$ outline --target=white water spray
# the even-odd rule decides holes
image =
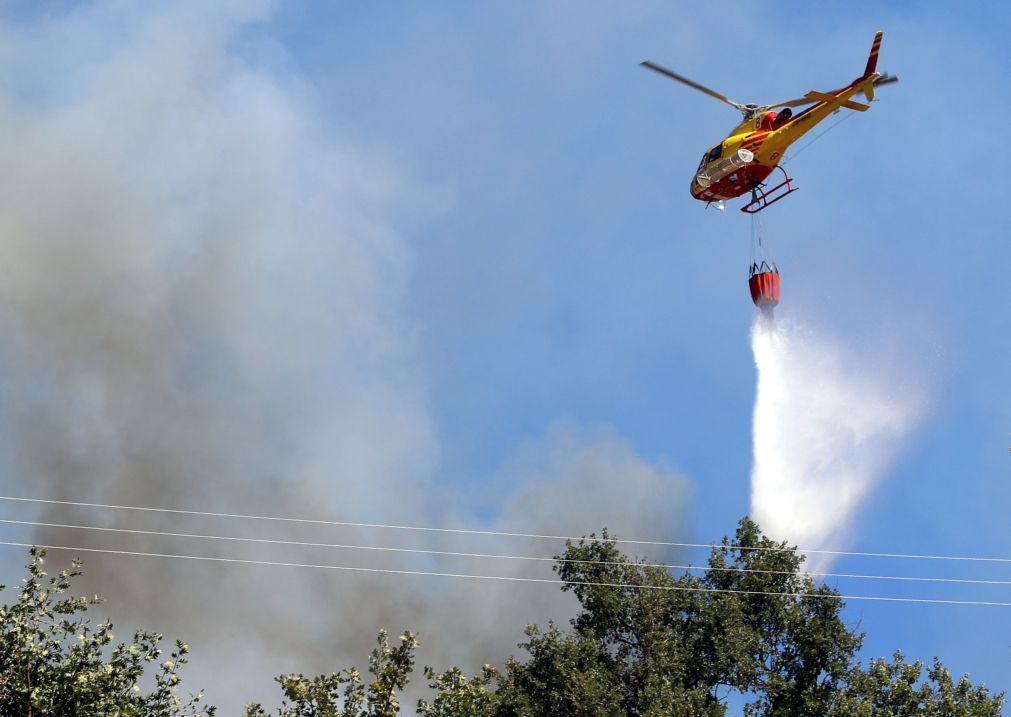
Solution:
[[[875,364],[872,358],[845,351],[835,343],[795,323],[757,317],[751,336],[758,377],[753,430],[754,464],[752,474],[751,512],[765,533],[776,539],[815,549],[837,547],[844,541],[855,511],[887,469],[901,443],[918,421],[925,400],[921,388],[910,389],[887,365]],[[812,571],[825,566],[827,559],[818,557],[807,564]]]

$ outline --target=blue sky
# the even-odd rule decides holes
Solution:
[[[333,490],[326,514],[362,522],[417,518],[392,490],[409,474],[426,516],[519,529],[552,526],[550,510],[526,523],[519,485],[566,462],[566,446],[605,451],[608,465],[634,465],[643,479],[678,482],[630,538],[718,540],[748,511],[755,368],[748,339],[753,313],[746,286],[749,223],[733,206],[722,216],[690,198],[687,183],[702,151],[719,141],[738,119],[734,110],[636,67],[645,58],[667,65],[742,102],[761,102],[844,85],[861,72],[874,31],[885,30],[879,69],[901,77],[868,112],[841,123],[788,166],[802,190],[767,212],[766,231],[784,282],[782,310],[833,336],[855,356],[882,357],[927,388],[928,408],[852,524],[852,550],[1010,557],[1011,293],[1002,137],[1011,103],[1004,90],[1011,57],[1004,34],[1009,11],[1000,3],[980,3],[970,14],[952,4],[530,3],[285,4],[266,12],[167,4],[145,13],[109,2],[71,12],[65,5],[12,5],[2,14],[4,121],[53,116],[52,129],[75,158],[100,137],[65,129],[91,117],[125,119],[142,105],[189,108],[149,131],[126,124],[118,183],[155,187],[134,199],[181,226],[147,254],[130,241],[108,250],[130,288],[168,285],[163,312],[200,339],[176,361],[159,356],[145,372],[186,377],[186,390],[167,377],[163,396],[185,395],[195,385],[232,396],[220,381],[284,387],[214,408],[213,434],[228,438],[193,452],[231,476],[218,493],[205,481],[165,491],[169,468],[154,489],[136,477],[56,493],[86,498],[114,495],[189,507],[198,499],[274,506],[274,492]],[[847,616],[869,633],[865,655],[940,656],[952,669],[1003,690],[1011,686],[1011,624],[1001,608],[852,604]],[[39,394],[69,392],[82,397],[72,415],[89,415],[82,375],[114,389],[133,369],[114,374],[92,362],[81,335],[55,341],[65,325],[31,309],[44,292],[9,269],[9,308],[0,318],[17,339],[7,351],[4,425],[19,436]],[[219,281],[195,282],[181,267],[210,228],[254,237]],[[214,193],[222,183],[243,188],[236,202],[271,204],[260,221],[211,216],[234,195]],[[51,267],[55,241],[6,249],[16,267]],[[630,498],[613,522],[599,503],[578,530],[638,525]],[[37,463],[10,460],[6,490],[22,493]],[[289,435],[226,419],[240,410],[263,417],[263,425],[307,426]],[[73,359],[41,374],[34,359],[55,347]],[[914,567],[842,560],[834,567],[884,573]],[[38,225],[47,208],[22,209],[7,229]],[[254,442],[272,436],[241,462],[219,447]],[[412,613],[399,602],[380,619],[409,626]],[[75,447],[67,453],[97,470],[110,465]],[[278,345],[286,348],[280,361],[247,361],[248,352],[273,356]],[[51,50],[41,60],[26,47],[38,39]],[[307,502],[287,497],[288,512],[308,513]],[[82,444],[111,451],[109,439],[93,436]],[[165,41],[145,49],[141,27]],[[873,584],[844,586],[853,592],[884,593]],[[121,299],[103,296],[103,310],[119,310]],[[78,440],[68,425],[52,441]],[[194,295],[214,299],[206,317]],[[563,525],[580,525],[579,511],[569,511]],[[357,238],[331,244],[330,232]],[[996,589],[979,598],[1009,599]],[[93,410],[115,413],[115,400]]]
[[[747,224],[740,215],[706,212],[686,194],[696,156],[735,123],[732,111],[634,68],[642,57],[666,63],[745,102],[846,82],[860,70],[874,29],[887,30],[880,68],[902,76],[869,114],[848,120],[790,165],[802,191],[766,219],[774,254],[784,269],[785,305],[794,303],[843,334],[893,333],[912,342],[938,387],[930,417],[896,467],[890,485],[917,486],[923,502],[895,526],[868,526],[867,543],[925,545],[939,522],[933,511],[963,498],[971,523],[989,525],[987,536],[938,534],[939,544],[1007,546],[1001,515],[988,516],[985,495],[1006,494],[1007,354],[1007,289],[1002,277],[1007,220],[1001,212],[999,171],[987,167],[1006,103],[997,91],[1008,54],[994,28],[1002,9],[986,5],[968,17],[943,4],[805,9],[713,6],[705,9],[638,4],[617,13],[600,6],[554,5],[539,15],[504,4],[468,8],[450,4],[423,8],[333,8],[331,19],[293,13],[279,17],[299,71],[311,78],[338,124],[384,145],[419,177],[449,190],[455,205],[437,218],[411,228],[416,266],[411,288],[432,372],[444,470],[468,483],[495,466],[516,441],[537,433],[558,416],[611,424],[648,456],[673,461],[697,483],[700,526],[731,523],[746,507],[746,493],[734,489],[748,472],[754,376],[745,336],[752,316],[740,268],[747,259]]]
[[[860,72],[874,30],[886,30],[880,69],[901,76],[868,114],[847,120],[790,165],[802,191],[768,214],[768,234],[784,275],[784,301],[857,343],[868,335],[893,334],[930,377],[934,395],[927,417],[860,515],[856,549],[1001,556],[1009,554],[1009,345],[1008,232],[999,144],[1008,102],[1000,91],[1010,58],[999,30],[1008,20],[1001,4],[985,4],[966,14],[945,3],[814,6],[633,4],[621,7],[562,3],[539,8],[501,4],[334,8],[329,19],[294,12],[280,17],[285,34],[300,46],[294,60],[341,124],[387,146],[418,177],[448,188],[456,200],[452,209],[412,231],[417,265],[411,291],[422,321],[444,477],[474,491],[516,443],[538,435],[558,417],[611,426],[647,457],[676,465],[695,488],[689,517],[697,539],[717,538],[746,512],[754,370],[746,339],[752,312],[743,283],[748,224],[732,211],[721,217],[689,199],[686,187],[697,156],[733,125],[736,116],[726,108],[635,68],[641,58],[659,61],[747,103],[841,85]],[[953,666],[1001,688],[1011,677],[1011,639],[1000,611],[883,606],[852,607],[869,633],[868,655],[903,649],[912,657],[943,656]]]

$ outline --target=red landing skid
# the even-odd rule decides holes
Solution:
[[[742,212],[754,214],[770,206],[790,194],[800,189],[792,185],[792,179],[781,166],[775,167],[782,172],[785,178],[783,182],[768,190],[758,187],[753,188],[753,198],[751,202],[741,208]]]

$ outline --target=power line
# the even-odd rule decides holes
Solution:
[[[171,558],[189,560],[265,566],[303,568],[370,573],[406,575],[517,582],[559,584],[557,579],[407,570],[259,560],[134,551],[48,545],[38,545],[6,541],[0,541],[0,545],[25,548],[36,547],[54,550],[135,556]],[[755,595],[763,595],[774,597],[877,601],[884,602],[956,605],[1011,607],[1011,602],[958,600],[812,593],[753,591],[673,585],[674,586],[582,581],[566,581],[566,584],[594,587],[609,587],[648,590]]]
[[[750,574],[795,575],[793,571],[744,568],[735,566],[718,567],[654,563],[641,564],[625,561],[586,560],[550,557],[509,555],[494,553],[482,553],[336,543],[328,543],[275,539],[190,533],[55,523],[7,519],[0,519],[0,524],[7,524],[49,528],[80,530],[165,537],[290,546],[357,550],[439,556],[577,564],[610,565],[633,567],[652,567],[693,571],[736,572]],[[839,578],[988,585],[1011,585],[1011,580],[973,579],[840,573],[802,573],[807,576],[822,578]]]
[[[485,536],[577,541],[584,540],[587,536],[571,536],[471,529],[415,526],[300,518],[233,513],[122,505],[8,496],[0,496],[0,500],[80,507],[138,511],[160,513],[305,524],[456,534],[485,535]],[[726,549],[777,552],[797,552],[828,555],[906,559],[1011,563],[1011,558],[993,557],[934,555],[899,553],[844,551],[787,547],[743,546],[733,544],[695,543],[607,538],[598,540],[620,544],[691,548]]]

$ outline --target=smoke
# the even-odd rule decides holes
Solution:
[[[321,117],[310,88],[288,74],[261,70],[234,50],[268,13],[253,3],[183,3],[143,8],[103,2],[13,28],[0,28],[4,66],[25,69],[0,81],[0,395],[0,488],[7,494],[95,502],[421,525],[475,525],[479,517],[434,477],[439,454],[427,380],[416,342],[418,322],[405,305],[412,250],[396,229],[406,210],[427,212],[428,195],[380,152],[343,140]],[[276,701],[272,676],[285,671],[320,672],[363,661],[379,627],[420,631],[425,663],[474,665],[502,660],[521,637],[524,622],[565,617],[571,606],[555,586],[383,576],[85,554],[85,590],[110,596],[105,610],[124,631],[134,625],[188,640],[194,651],[189,687],[207,686],[212,700],[231,712],[245,700]],[[505,530],[584,533],[605,525],[626,532],[675,537],[685,483],[675,473],[652,466],[609,433],[553,433],[504,470],[498,490],[513,497],[484,519]],[[46,529],[31,537],[41,543],[369,567],[551,577],[550,564],[325,551]],[[293,527],[54,507],[41,511],[40,520],[124,528],[549,556],[562,546],[490,543],[308,526]],[[7,506],[3,517],[30,519],[23,507]],[[25,541],[28,535],[6,528],[7,539]]]
[[[504,480],[519,487],[505,506],[500,519],[508,523],[527,522],[553,532],[569,535],[582,530],[588,525],[606,526],[620,537],[633,538],[648,535],[669,534],[684,522],[683,510],[688,499],[688,482],[671,468],[652,464],[637,454],[631,445],[606,428],[584,429],[561,423],[551,427],[547,440],[521,447],[503,472]]]
[[[819,335],[801,324],[758,316],[752,330],[751,339],[758,376],[753,426],[754,456],[751,503],[752,515],[769,536],[815,550],[836,547],[848,540],[847,531],[861,503],[884,476],[901,443],[919,421],[926,397],[920,386],[866,346],[858,350],[846,350],[830,338]],[[818,557],[807,565],[813,570],[826,566],[826,559]]]
[[[526,533],[559,536],[580,536],[607,526],[611,534],[630,539],[647,536],[683,537],[684,512],[689,498],[686,479],[671,469],[651,463],[636,453],[631,445],[605,428],[584,428],[562,423],[552,427],[545,437],[519,447],[497,476],[494,494],[507,496],[489,509],[498,513],[490,525],[496,530],[513,531],[519,526]],[[421,657],[476,666],[505,658],[523,638],[523,627],[530,622],[566,622],[577,609],[573,597],[550,585],[491,582],[456,584],[449,591],[442,586],[427,584],[425,589],[438,588],[441,598],[433,593],[428,609],[418,613],[423,634]],[[469,536],[464,541],[448,540],[443,544],[480,552],[547,557],[564,552],[564,544],[560,540]],[[551,561],[476,560],[466,567],[483,573],[512,577],[554,578]],[[434,637],[442,633],[460,637],[458,643],[430,651],[423,640],[426,627]]]
[[[56,65],[75,68],[73,88],[38,77],[33,95],[8,85],[0,107],[0,152],[6,160],[0,203],[0,391],[5,493],[62,499],[273,514],[350,515],[366,520],[402,521],[430,512],[426,484],[437,456],[424,381],[415,359],[414,328],[400,307],[411,254],[392,229],[396,205],[415,202],[405,178],[381,157],[343,142],[324,131],[306,88],[256,71],[229,49],[263,10],[183,2],[148,15],[112,14],[127,27],[120,37],[108,38],[104,3],[31,29],[35,41],[9,46],[15,66]],[[375,632],[389,603],[378,590],[365,604],[366,583],[334,587],[330,578],[298,575],[272,585],[269,573],[179,562],[89,558],[84,589],[109,595],[111,615],[188,639],[213,664],[216,650],[235,652],[236,633],[270,648],[257,680],[267,691],[285,656],[296,655],[312,666],[334,659],[335,600]],[[44,543],[273,559],[279,554],[185,541],[43,530],[34,539]],[[93,523],[99,518],[111,527],[237,534],[242,526],[52,508],[39,516],[44,521]],[[326,561],[327,555],[287,555],[280,559]],[[354,635],[346,650],[365,649],[366,636]],[[66,45],[67,36],[96,41]]]

